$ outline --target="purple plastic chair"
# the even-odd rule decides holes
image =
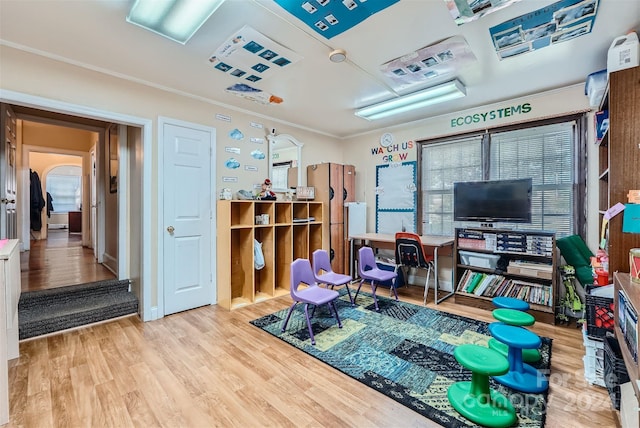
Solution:
[[[354,303],[357,298],[359,292],[362,285],[365,281],[369,281],[370,283],[376,311],[380,311],[379,310],[376,294],[376,282],[382,282],[390,280],[394,280],[394,285],[392,285],[396,300],[398,300],[397,292],[395,288],[395,281],[397,277],[397,273],[393,271],[388,271],[378,268],[375,259],[373,251],[371,247],[361,247],[358,252],[358,273],[361,279],[360,283],[357,290],[354,299]]]
[[[343,274],[335,273],[332,269],[329,257],[327,250],[319,249],[314,251],[312,255],[313,267],[313,272],[316,282],[320,284],[325,284],[332,289],[336,286],[345,285],[347,291],[352,305],[354,305],[348,284],[354,279],[351,276]]]
[[[337,310],[335,306],[335,300],[340,296],[337,291],[321,287],[316,283],[309,260],[305,259],[297,259],[291,264],[290,285],[290,293],[293,303],[289,310],[281,331],[284,332],[293,310],[298,303],[305,303],[304,309],[312,345],[315,345],[315,338],[313,333],[308,310],[308,305],[314,305],[314,312],[316,307],[325,304],[329,305],[329,310],[335,315],[339,328],[342,328],[342,324],[339,318]],[[304,283],[308,287],[298,290],[299,285]]]

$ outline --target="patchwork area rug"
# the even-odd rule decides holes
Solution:
[[[281,330],[288,308],[252,321],[253,325],[281,339],[445,427],[472,427],[476,425],[463,417],[452,408],[447,399],[447,389],[454,382],[471,379],[471,372],[461,367],[452,354],[459,344],[472,343],[486,347],[490,337],[488,323],[378,296],[380,311],[376,313],[371,295],[360,293],[356,306],[352,307],[343,287],[337,306],[344,328],[339,328],[326,306],[318,308],[312,321],[317,346],[311,345],[302,305],[297,305],[284,334]],[[518,416],[518,427],[544,427],[547,394],[528,394],[515,391],[491,380],[491,386],[507,396],[516,409]],[[533,365],[548,374],[551,357],[551,338],[542,338],[542,361]]]

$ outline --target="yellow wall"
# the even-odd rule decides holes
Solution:
[[[53,125],[24,121],[23,128],[23,144],[37,146],[52,148],[81,151],[88,152],[96,140],[95,133],[79,129],[70,128]]]

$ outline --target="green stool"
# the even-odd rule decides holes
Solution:
[[[508,325],[524,327],[533,325],[535,322],[535,318],[529,313],[513,309],[500,308],[493,310],[492,313],[495,319]],[[538,349],[522,349],[522,361],[528,363],[535,363],[541,359],[541,355]],[[508,354],[508,346],[492,337],[488,343],[489,348],[497,351],[506,357]]]
[[[507,359],[496,351],[478,345],[466,344],[457,347],[454,351],[455,358],[461,365],[473,372],[471,381],[456,382],[449,387],[447,393],[448,399],[454,409],[458,411],[461,415],[475,423],[490,427],[508,427],[513,425],[517,419],[515,409],[506,396],[495,390],[489,388],[489,376],[498,376],[509,372],[509,363]]]

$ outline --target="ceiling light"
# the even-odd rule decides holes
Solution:
[[[346,60],[346,51],[342,49],[334,49],[329,55],[330,62],[331,61],[335,63],[339,63],[342,62]]]
[[[225,0],[136,0],[126,19],[129,22],[140,26],[184,45]]]
[[[466,89],[461,82],[456,79],[455,80],[420,91],[355,110],[356,115],[368,120],[375,120],[416,109],[450,100],[466,96]]]

